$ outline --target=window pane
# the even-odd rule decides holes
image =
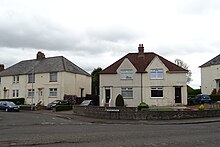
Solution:
[[[57,96],[57,88],[51,88],[50,91],[49,95],[55,97],[53,96]]]
[[[57,80],[57,72],[51,72],[50,75],[50,81],[52,82],[56,82]]]
[[[133,75],[133,70],[131,69],[121,69],[121,79],[130,79],[134,78],[132,77]]]
[[[28,89],[28,97],[33,97],[34,95],[34,89]]]
[[[35,75],[33,74],[29,74],[28,77],[28,83],[34,83],[35,81]]]
[[[150,75],[151,77],[149,78],[154,79],[163,79],[163,69],[152,69]]]
[[[133,89],[131,88],[122,88],[121,91],[121,95],[125,98],[133,98]]]
[[[15,90],[13,90],[13,97],[15,97]]]
[[[154,87],[156,88],[151,88],[151,97],[163,97],[163,88],[159,87]]]
[[[16,90],[16,97],[19,97],[19,90]]]

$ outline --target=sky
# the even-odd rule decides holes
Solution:
[[[220,41],[220,0],[0,0],[0,64],[4,64],[6,69],[20,61],[24,60],[35,59],[38,51],[42,51],[46,57],[63,56],[90,73],[97,67],[105,68],[113,63],[128,53],[134,53],[138,51],[138,44],[144,44],[145,52],[154,52],[172,62],[176,59],[180,59],[189,66],[188,69],[192,71],[192,77],[193,81],[189,84],[194,88],[198,88],[201,84],[200,65],[219,55]]]

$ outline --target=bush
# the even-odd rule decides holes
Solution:
[[[138,106],[138,110],[147,110],[149,107],[149,105],[144,102],[141,102]]]
[[[0,99],[0,101],[9,101],[13,102],[17,105],[24,105],[25,99],[23,98],[14,98],[12,99]]]
[[[205,110],[205,108],[204,104],[201,104],[198,109],[201,110]]]
[[[212,100],[212,101],[217,102],[215,101],[220,101],[220,94],[214,94],[210,95],[210,96]]]
[[[59,111],[72,110],[72,105],[56,105],[54,109],[56,110],[54,111]]]
[[[119,94],[116,99],[116,106],[124,106],[124,101],[123,96]]]

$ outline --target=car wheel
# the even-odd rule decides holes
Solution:
[[[8,112],[8,108],[7,109],[6,107],[5,112]]]

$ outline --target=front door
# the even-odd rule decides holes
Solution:
[[[181,91],[181,87],[175,87],[175,103],[182,103],[182,99],[181,94],[182,96]]]
[[[110,89],[105,89],[105,95],[106,103],[109,103],[110,97]]]

